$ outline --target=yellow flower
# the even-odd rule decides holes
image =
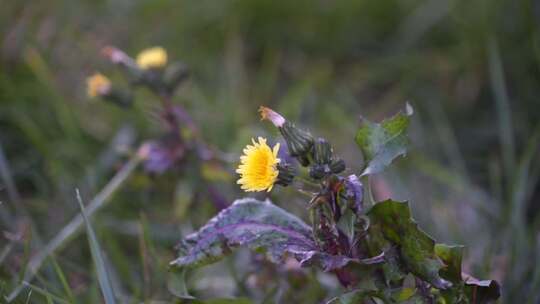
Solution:
[[[87,84],[87,95],[92,98],[95,97],[107,94],[110,90],[111,88],[111,84],[109,79],[105,76],[99,73],[95,73],[95,74],[87,78],[86,82]]]
[[[167,62],[167,54],[164,48],[160,47],[153,47],[144,50],[137,55],[136,61],[138,66],[142,69],[159,68],[164,66]]]
[[[259,137],[257,142],[252,138],[253,145],[247,145],[243,152],[245,153],[240,157],[241,163],[236,171],[236,172],[240,174],[240,179],[236,182],[240,184],[242,189],[248,192],[271,190],[278,177],[279,173],[277,166],[280,160],[277,156],[280,147],[278,142],[272,149],[267,145],[265,138]]]

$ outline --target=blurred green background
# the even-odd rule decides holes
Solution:
[[[216,184],[228,201],[243,196],[235,183],[234,169],[241,150],[251,137],[262,135],[274,140],[279,134],[266,123],[259,122],[258,105],[270,106],[315,133],[329,138],[352,172],[361,165],[361,155],[353,140],[361,116],[378,121],[404,108],[407,100],[415,109],[411,135],[413,145],[408,156],[374,181],[377,198],[410,199],[415,216],[423,228],[441,242],[466,244],[465,270],[477,277],[497,279],[502,284],[503,302],[540,303],[540,156],[540,2],[523,0],[317,0],[274,1],[266,0],[178,1],[87,1],[50,0],[44,1],[2,1],[0,12],[0,220],[0,295],[8,295],[19,283],[29,258],[40,250],[79,211],[73,190],[78,187],[88,202],[118,170],[141,141],[158,137],[161,130],[155,114],[159,104],[149,91],[137,90],[135,107],[127,110],[86,96],[85,77],[98,70],[117,82],[122,84],[122,75],[99,54],[102,47],[113,44],[133,56],[143,49],[157,44],[167,49],[170,60],[181,60],[191,68],[191,80],[176,92],[174,100],[184,106],[201,129],[202,137],[232,160],[224,166],[231,176],[216,179]],[[138,168],[103,210],[94,215],[92,223],[123,302],[174,301],[174,277],[167,273],[167,263],[174,258],[174,244],[186,233],[200,226],[217,211],[211,203],[194,195],[188,167],[185,172],[150,175]],[[16,300],[44,303],[52,296],[89,303],[99,302],[100,292],[85,234],[72,239],[46,261],[35,280]],[[188,275],[188,288],[199,296],[242,296],[262,300],[272,288],[290,293],[294,286],[275,277],[258,292],[249,289],[250,267],[234,265],[247,255],[243,252],[225,261]],[[287,295],[300,303],[314,303],[339,292],[333,279],[310,271],[307,285],[300,286],[315,295]],[[304,217],[304,199],[289,189],[278,188],[269,195],[275,203]]]

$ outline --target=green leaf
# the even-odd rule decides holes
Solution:
[[[441,261],[436,255],[434,249],[435,243],[431,237],[418,228],[417,223],[412,219],[409,207],[408,202],[398,202],[390,200],[377,203],[367,212],[371,222],[371,229],[379,229],[387,240],[398,246],[401,258],[407,269],[417,276],[429,282],[434,286],[440,289],[445,289],[453,285],[439,276],[439,271],[443,265]]]
[[[440,273],[442,277],[454,283],[458,283],[462,281],[461,275],[462,269],[461,271],[462,258],[464,246],[460,245],[456,245],[436,244],[435,247],[435,252],[438,257],[444,262],[445,266],[441,269]]]
[[[408,103],[405,113],[401,112],[391,118],[379,123],[373,123],[363,118],[363,124],[356,134],[356,142],[362,151],[366,165],[361,175],[362,176],[373,174],[383,171],[397,157],[406,154],[408,144],[407,131],[409,123],[413,110]]]
[[[186,284],[185,279],[186,269],[182,269],[179,271],[169,271],[169,277],[167,281],[167,288],[169,292],[178,298],[186,300],[194,300],[195,298],[189,294]]]
[[[101,290],[103,294],[104,298],[106,304],[112,304],[116,303],[116,302],[112,285],[106,265],[102,255],[100,246],[96,236],[89,220],[87,217],[86,212],[79,192],[77,188],[76,192],[77,198],[81,212],[83,218],[85,223],[89,244],[96,269],[98,279]]]
[[[480,304],[493,302],[500,297],[500,289],[499,285],[496,281],[488,280],[478,280],[466,274],[462,273],[462,257],[464,247],[459,245],[452,246],[443,244],[435,244],[435,253],[441,258],[445,265],[440,272],[442,277],[449,280],[455,284],[452,289],[444,291],[442,295],[448,300],[456,303],[467,302],[463,299],[468,299],[472,303],[476,303]]]

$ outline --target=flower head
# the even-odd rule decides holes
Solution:
[[[86,82],[87,84],[87,94],[88,96],[93,98],[94,97],[105,95],[109,93],[111,88],[111,83],[109,79],[105,76],[99,73],[95,73],[95,74],[87,78]]]
[[[277,166],[280,161],[277,157],[280,146],[278,142],[272,149],[267,144],[265,138],[259,137],[257,142],[252,138],[253,145],[247,145],[243,152],[245,153],[240,157],[241,163],[236,171],[236,172],[240,174],[240,179],[236,182],[240,184],[242,189],[248,192],[261,191],[265,190],[270,191],[277,180],[279,173]]]
[[[144,50],[137,55],[136,61],[138,66],[142,69],[160,68],[167,64],[167,54],[164,48],[160,47],[153,47]]]
[[[261,120],[268,120],[273,123],[275,127],[282,127],[283,125],[286,121],[284,117],[278,113],[267,107],[261,106],[260,106],[258,111],[259,111],[261,116]]]

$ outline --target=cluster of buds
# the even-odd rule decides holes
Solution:
[[[293,123],[287,120],[280,114],[269,108],[261,106],[259,110],[262,120],[268,120],[274,124],[274,126],[278,128],[288,147],[289,153],[292,157],[296,158],[301,165],[305,167],[309,167],[309,171],[310,177],[316,180],[320,180],[332,174],[337,174],[345,171],[345,162],[340,158],[336,156],[330,143],[325,138],[319,138],[315,139],[309,132],[298,127]]]
[[[168,56],[166,50],[161,47],[154,47],[141,51],[134,59],[121,50],[111,46],[107,46],[102,49],[102,53],[109,61],[121,67],[128,77],[132,86],[145,86],[160,96],[171,96],[181,83],[188,78],[189,74],[187,66],[181,62],[168,63]],[[129,106],[133,103],[133,98],[130,90],[113,86],[111,80],[99,72],[87,78],[87,92],[89,97],[93,98],[100,97],[115,104],[122,106]]]

